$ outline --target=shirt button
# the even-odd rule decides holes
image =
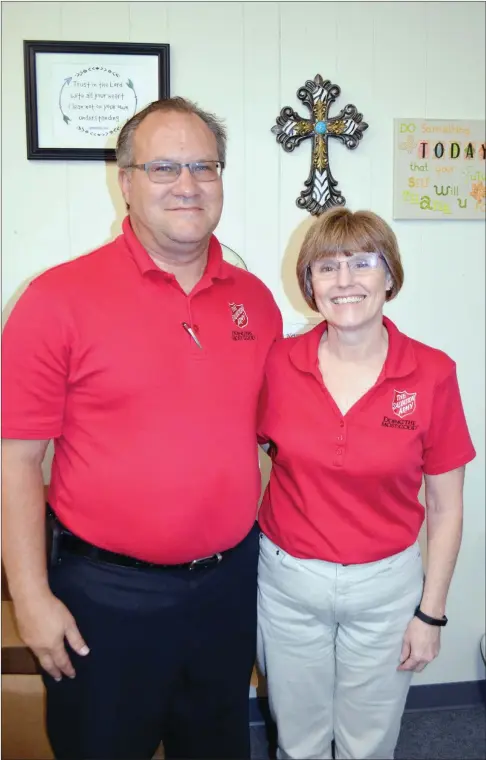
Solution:
[[[336,452],[338,455],[342,455],[343,451],[343,449],[341,448],[337,448]]]
[[[344,441],[344,437],[343,435],[339,435],[336,440],[339,442],[343,442]]]
[[[341,420],[340,422],[340,426],[343,427],[344,427],[345,423],[344,424],[344,420]]]

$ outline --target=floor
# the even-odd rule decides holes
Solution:
[[[459,760],[486,760],[486,706],[468,708],[423,712],[414,712],[406,713],[402,722],[402,728],[394,760]],[[252,760],[265,760],[270,757],[266,730],[263,725],[251,726],[252,738]]]

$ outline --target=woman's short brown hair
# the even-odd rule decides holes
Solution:
[[[386,300],[390,301],[397,295],[403,285],[404,273],[396,237],[392,229],[382,218],[370,211],[351,212],[348,208],[337,207],[321,215],[308,231],[303,242],[298,258],[296,270],[300,289],[306,302],[314,311],[318,311],[313,292],[310,274],[310,267],[314,262],[340,254],[349,255],[355,252],[379,252],[385,260],[392,279],[392,289],[386,293]]]

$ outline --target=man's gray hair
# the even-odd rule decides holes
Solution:
[[[125,123],[119,134],[116,147],[116,153],[117,165],[121,168],[126,168],[134,163],[133,148],[133,138],[135,131],[142,121],[150,114],[156,112],[168,113],[172,112],[194,114],[203,120],[215,136],[217,145],[218,159],[224,163],[226,159],[226,150],[227,136],[226,129],[222,121],[213,114],[202,110],[196,103],[181,97],[174,97],[166,99],[155,101],[150,104],[144,109],[137,113]]]

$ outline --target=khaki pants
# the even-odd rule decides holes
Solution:
[[[260,538],[258,622],[258,659],[260,668],[267,678],[270,709],[278,727],[278,759],[332,758],[331,743],[334,738],[336,758],[352,758],[359,760],[393,758],[411,676],[408,672],[397,672],[404,633],[420,600],[423,586],[423,570],[418,543],[394,556],[372,563],[345,566],[318,560],[299,560],[287,554],[262,534]]]

